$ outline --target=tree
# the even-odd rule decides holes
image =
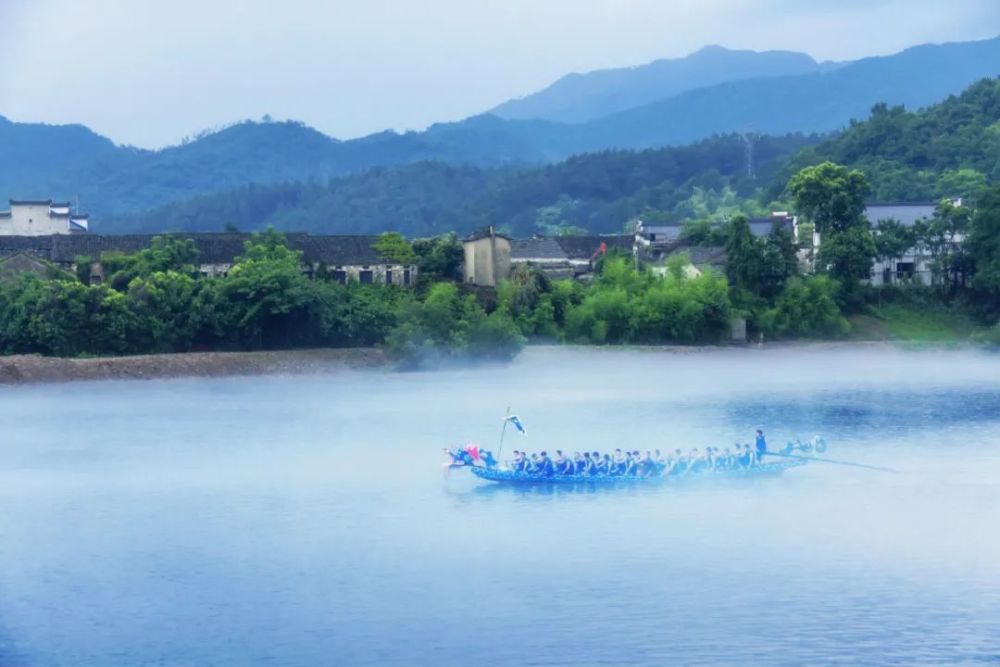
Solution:
[[[870,190],[868,182],[864,174],[858,170],[850,170],[846,167],[829,162],[825,162],[819,165],[802,169],[789,182],[788,189],[794,200],[798,212],[811,220],[816,226],[816,230],[822,235],[851,229],[859,225],[859,219],[863,219],[866,198]]]
[[[402,234],[395,232],[383,232],[378,238],[373,247],[383,261],[390,263],[400,264],[408,266],[416,263],[417,256],[412,247]]]
[[[757,283],[757,293],[766,298],[772,298],[780,292],[789,278],[799,274],[797,251],[792,233],[776,222],[772,227],[771,231],[762,244],[758,240],[758,246],[762,246]]]
[[[859,281],[869,279],[873,260],[877,252],[868,221],[864,216],[865,198],[869,191],[868,181],[862,172],[828,162],[802,169],[790,180],[788,188],[798,211],[812,221],[820,235],[818,265],[824,267],[850,295],[854,295]]]
[[[726,274],[731,287],[757,293],[761,255],[758,239],[753,235],[746,217],[742,215],[737,215],[728,222],[725,247],[726,253]]]
[[[888,265],[893,261],[899,259],[909,250],[914,247],[916,240],[916,234],[914,229],[906,226],[894,219],[885,219],[877,221],[874,236],[877,257],[881,263]]]
[[[972,222],[970,233],[965,244],[974,265],[975,274],[972,281],[982,317],[990,321],[995,321],[1000,314],[1000,183],[989,188],[979,200],[977,210]]]
[[[462,280],[461,269],[464,258],[464,248],[454,232],[439,237],[420,239],[415,239],[412,243],[412,247],[416,255],[420,280],[424,283],[437,280],[444,280],[460,282]]]
[[[303,276],[301,269],[301,253],[287,248],[283,235],[271,229],[261,234],[254,234],[244,245],[244,254],[239,257],[223,281],[222,294],[228,309],[228,330],[237,337],[241,345],[252,348],[277,348],[293,346],[307,328],[302,326],[308,322],[315,300],[315,293],[309,280]]]

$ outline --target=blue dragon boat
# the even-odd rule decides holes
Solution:
[[[671,475],[608,475],[604,474],[592,475],[564,475],[556,474],[549,476],[533,473],[518,472],[497,467],[465,466],[475,476],[485,480],[499,483],[519,485],[618,485],[676,484],[694,480],[763,477],[777,475],[788,469],[805,465],[809,462],[804,459],[793,459],[785,461],[759,464],[747,467],[739,467],[720,469],[707,469]]]

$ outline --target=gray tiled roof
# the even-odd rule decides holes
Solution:
[[[934,203],[922,202],[918,203],[874,203],[866,206],[865,216],[873,226],[880,220],[894,219],[906,226],[911,226],[919,220],[933,217],[936,207]]]
[[[608,250],[619,249],[631,252],[634,242],[634,235],[616,235],[612,236],[568,236],[558,237],[554,239],[569,259],[588,260],[593,257],[604,243]]]
[[[770,234],[773,228],[776,223],[789,232],[793,232],[794,224],[792,218],[754,218],[747,221],[752,233],[756,236],[766,236]]]
[[[27,252],[57,263],[73,263],[78,256],[100,257],[102,253],[114,251],[130,254],[148,247],[154,235],[104,235],[81,233],[81,234],[41,236],[0,236],[0,257],[10,256],[19,252]],[[354,265],[370,265],[379,263],[379,257],[373,246],[378,236],[315,236],[307,234],[287,234],[289,248],[303,252],[303,261],[310,263],[323,263],[329,266]],[[171,236],[192,239],[199,251],[199,261],[203,263],[221,264],[230,262],[243,253],[244,243],[251,235],[239,233],[180,233]]]
[[[523,259],[568,260],[567,255],[554,238],[538,238],[536,239],[514,239],[510,241],[511,247],[511,259]]]

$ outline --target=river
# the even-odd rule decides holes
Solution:
[[[1000,356],[971,351],[900,351],[885,347],[822,347],[674,352],[531,348],[509,366],[421,373],[351,372],[314,376],[42,384],[0,390],[0,665],[330,665],[997,664],[1000,655]],[[831,458],[898,468],[897,474],[813,462],[776,478],[622,490],[518,490],[477,483],[464,471],[443,476],[441,446],[475,441],[496,449],[502,415],[509,405],[527,427],[527,437],[507,433],[504,449],[590,449],[727,446],[765,428],[773,449],[789,438],[824,434]]]

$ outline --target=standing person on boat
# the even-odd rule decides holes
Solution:
[[[762,463],[767,450],[767,446],[765,437],[761,429],[757,429],[755,443],[757,463]]]

